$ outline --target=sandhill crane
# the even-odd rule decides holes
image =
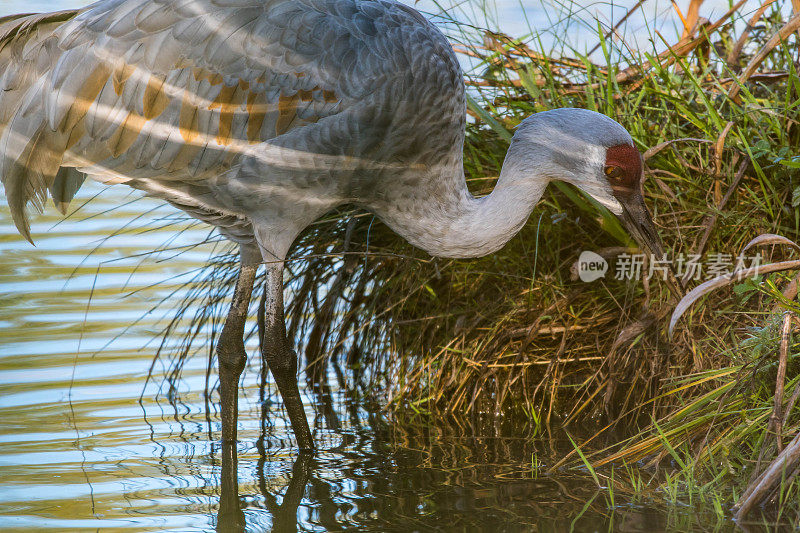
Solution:
[[[639,243],[657,252],[661,246],[642,196],[642,160],[628,132],[613,119],[582,109],[558,109],[535,114],[521,122],[514,135],[496,186],[489,196],[474,198],[466,186],[462,163],[465,126],[465,88],[459,64],[445,36],[414,9],[390,0],[103,0],[82,9],[0,18],[0,173],[16,228],[30,241],[27,203],[41,210],[49,194],[63,213],[86,176],[104,183],[122,183],[164,200],[211,225],[240,246],[241,264],[231,306],[217,348],[224,443],[237,441],[237,385],[246,360],[243,334],[258,264],[267,264],[266,323],[262,352],[280,391],[300,449],[313,449],[314,444],[297,387],[297,356],[285,334],[282,265],[291,244],[304,228],[337,205],[354,204],[369,210],[411,243],[437,257],[479,257],[500,249],[525,223],[550,180],[562,180],[580,188],[619,217]]]

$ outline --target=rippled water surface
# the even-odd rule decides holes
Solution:
[[[153,338],[163,325],[163,310],[147,311],[187,279],[184,275],[206,262],[212,246],[142,259],[139,254],[161,247],[177,248],[204,240],[207,230],[199,226],[176,235],[183,226],[179,222],[157,232],[145,229],[168,224],[173,212],[153,201],[129,195],[125,189],[86,184],[77,205],[102,191],[102,195],[64,222],[51,211],[34,222],[35,249],[17,235],[4,208],[0,215],[0,526],[6,529],[57,530],[119,529],[187,531],[236,530],[237,520],[218,519],[222,486],[216,400],[205,396],[206,358],[204,350],[191,360],[174,395],[164,394],[165,365],[150,369],[158,344]],[[339,429],[309,408],[320,450],[316,457],[298,457],[284,423],[274,387],[268,382],[262,390],[257,356],[245,375],[240,407],[239,500],[249,530],[334,530],[357,526],[366,530],[517,529],[538,522],[555,531],[569,523],[595,494],[582,480],[536,478],[530,462],[536,450],[522,434],[490,428],[482,439],[457,424],[417,431],[398,432],[382,419],[377,406],[360,400],[347,386],[334,388],[333,401]],[[605,517],[588,514],[583,520],[604,523]],[[316,398],[307,394],[306,403],[313,406]]]
[[[169,356],[152,365],[159,343],[158,333],[170,317],[169,307],[155,304],[172,298],[213,253],[213,245],[193,246],[206,238],[209,229],[176,220],[174,211],[117,187],[106,190],[95,184],[86,184],[73,206],[86,205],[65,221],[51,208],[33,223],[36,248],[21,239],[14,229],[2,198],[0,212],[0,526],[3,530],[204,531],[266,530],[473,531],[558,531],[704,529],[710,523],[727,530],[732,525],[687,506],[663,507],[597,492],[587,476],[545,475],[537,465],[564,454],[529,438],[525,430],[487,421],[449,421],[430,427],[399,427],[381,413],[379,392],[370,402],[345,369],[343,381],[331,378],[333,412],[323,416],[313,407],[320,399],[305,391],[307,408],[321,450],[313,457],[298,456],[283,420],[275,386],[261,382],[259,359],[253,356],[241,386],[238,493],[223,485],[216,396],[206,397],[209,330],[200,332],[202,349],[188,363],[175,391],[165,387]],[[32,11],[81,4],[15,1],[0,2],[0,16],[17,10]],[[242,511],[219,516],[221,501]],[[142,254],[163,248],[156,256]]]
[[[443,421],[432,426],[401,426],[386,419],[377,402],[364,400],[363,388],[344,368],[342,382],[331,376],[333,412],[319,413],[320,398],[306,392],[306,405],[320,449],[316,457],[298,457],[284,421],[274,385],[261,382],[257,350],[250,345],[251,360],[241,388],[238,494],[223,484],[216,396],[205,397],[208,339],[187,365],[175,392],[164,386],[170,359],[163,358],[150,370],[158,346],[157,335],[171,312],[168,305],[150,312],[156,303],[169,296],[213,253],[213,246],[188,247],[204,240],[209,230],[201,226],[188,227],[155,201],[130,195],[126,188],[86,184],[75,205],[101,194],[64,222],[51,208],[33,224],[36,248],[19,238],[4,207],[0,212],[0,526],[5,530],[83,530],[248,531],[319,531],[349,529],[372,531],[512,531],[536,529],[547,531],[622,529],[626,531],[687,530],[718,522],[712,515],[683,506],[663,508],[619,494],[613,503],[606,493],[597,492],[588,476],[561,474],[549,476],[536,464],[550,463],[565,452],[530,439],[525,428],[506,427],[498,420]],[[242,510],[218,516],[222,500]],[[155,249],[170,249],[156,255],[141,256]]]

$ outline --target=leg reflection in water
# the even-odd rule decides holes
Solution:
[[[221,482],[221,490],[216,531],[221,533],[226,532],[239,532],[245,530],[245,517],[241,508],[238,490],[238,475],[237,448],[235,442],[223,442],[222,447]]]
[[[290,481],[284,493],[280,505],[275,494],[267,490],[267,484],[263,475],[263,468],[258,468],[262,473],[259,477],[259,483],[267,508],[272,516],[272,532],[279,533],[297,531],[297,512],[304,495],[306,485],[313,469],[314,457],[312,452],[301,452],[294,462]],[[236,445],[232,443],[224,443],[222,451],[221,490],[216,530],[220,533],[229,533],[245,532],[246,522],[238,492],[238,470]],[[265,460],[263,454],[260,463]]]
[[[308,481],[314,465],[314,455],[310,452],[301,452],[294,462],[290,481],[285,491],[280,506],[273,492],[263,491],[266,505],[272,517],[272,529],[274,533],[296,532],[298,508],[303,498]],[[262,487],[266,486],[262,477]]]

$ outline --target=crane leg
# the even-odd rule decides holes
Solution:
[[[237,439],[238,393],[238,383],[246,362],[246,355],[243,338],[248,311],[258,265],[249,260],[250,255],[243,250],[241,255],[242,259],[232,303],[216,348],[218,357],[220,384],[220,393],[222,420],[222,437],[223,443],[235,443]]]
[[[261,346],[264,363],[268,365],[282,398],[300,449],[306,451],[314,451],[314,443],[299,392],[297,376],[298,364],[297,354],[291,347],[286,334],[283,298],[283,263],[267,263],[267,279],[265,291],[265,312]]]

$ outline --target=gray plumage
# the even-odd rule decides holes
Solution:
[[[446,38],[416,10],[390,0],[102,0],[81,10],[0,18],[0,176],[16,227],[30,240],[27,204],[41,210],[49,194],[63,213],[86,176],[105,183],[122,183],[164,200],[210,224],[241,246],[244,270],[221,342],[220,367],[238,368],[243,350],[240,333],[252,289],[253,262],[281,262],[298,233],[326,212],[341,204],[355,204],[370,210],[409,241],[435,255],[455,257],[483,256],[502,247],[524,224],[551,179],[573,182],[621,217],[633,206],[637,224],[651,224],[637,182],[613,182],[608,148],[616,147],[637,181],[642,170],[629,133],[613,120],[589,111],[562,108],[525,119],[515,135],[494,192],[476,199],[467,190],[462,165],[465,119],[465,88],[458,62]],[[230,413],[238,372],[223,373],[223,435],[236,435]],[[284,338],[265,348],[272,369],[293,357]],[[275,338],[284,337],[282,309],[274,302],[267,325]],[[281,266],[269,266],[271,301],[279,301]],[[290,412],[295,429],[304,422],[298,398]],[[285,399],[292,378],[275,375]],[[307,427],[299,437],[303,446],[311,446]]]
[[[295,236],[307,225],[336,205],[353,202],[373,211],[413,243],[437,255],[481,255],[500,247],[521,224],[497,224],[491,208],[473,225],[463,218],[473,214],[461,166],[465,117],[464,85],[456,57],[442,34],[413,9],[394,2],[375,0],[115,0],[100,2],[80,10],[8,19],[0,25],[0,126],[0,171],[17,228],[30,239],[24,205],[29,202],[41,210],[48,190],[63,211],[81,183],[80,174],[58,170],[70,167],[106,183],[121,182],[163,199],[212,224],[238,243],[254,242],[254,232],[272,257],[283,258]],[[590,130],[600,115],[576,117],[562,111],[559,131],[567,135]],[[606,118],[593,141],[601,146],[601,134],[631,144],[625,130]],[[546,181],[539,171],[530,173],[525,196],[532,209]],[[581,153],[570,144],[562,145],[577,162]],[[522,154],[521,161],[541,163],[543,158]],[[530,210],[526,208],[513,218],[525,220]],[[459,239],[459,223],[468,225]],[[508,213],[510,205],[500,205],[498,210]]]
[[[17,228],[29,237],[23,206],[30,201],[40,209],[49,187],[57,204],[69,203],[75,187],[52,188],[59,167],[73,167],[99,181],[124,183],[164,199],[213,224],[238,241],[252,239],[254,218],[270,227],[277,218],[280,232],[296,232],[336,204],[352,201],[380,209],[380,204],[396,202],[408,187],[417,187],[407,170],[438,167],[460,161],[464,116],[463,84],[459,67],[444,37],[413,9],[392,2],[217,0],[121,0],[101,2],[80,10],[8,20],[0,29],[0,67],[2,71],[0,171]],[[451,182],[430,182],[430,193],[441,198],[457,187]],[[276,256],[285,253],[290,235],[273,244]]]

